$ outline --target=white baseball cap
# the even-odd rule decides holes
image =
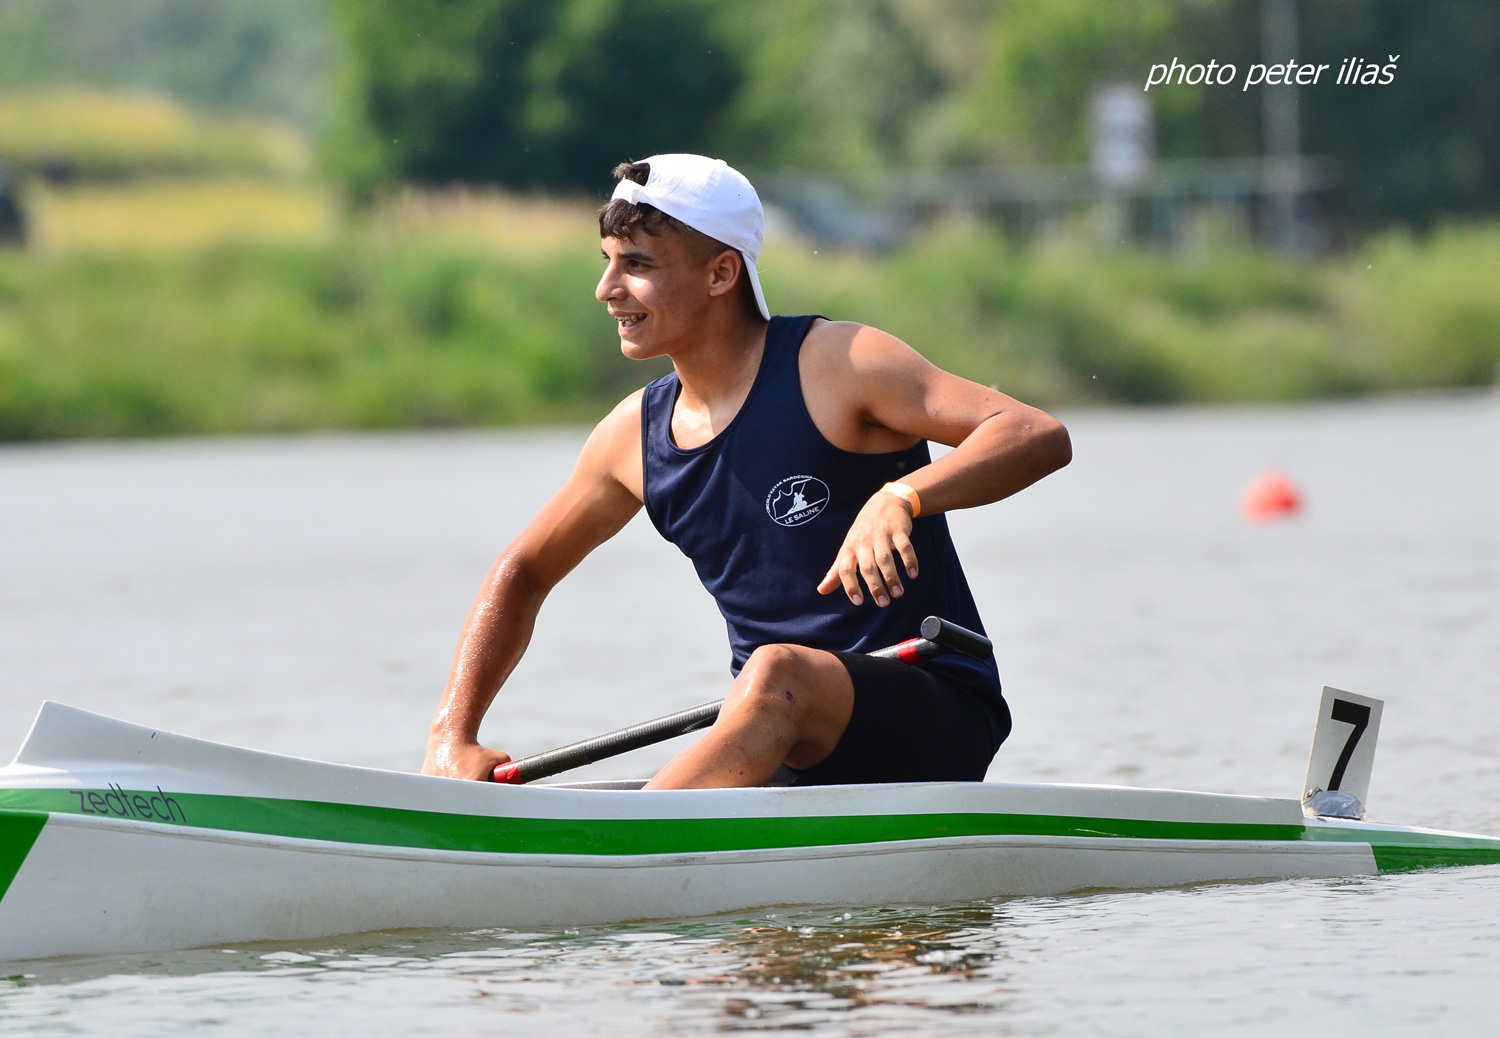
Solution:
[[[635,204],[648,204],[700,232],[741,252],[756,301],[763,318],[770,317],[756,268],[764,236],[764,217],[760,199],[747,178],[721,160],[693,154],[661,154],[642,160],[651,167],[645,185],[626,179],[618,182],[611,197]]]

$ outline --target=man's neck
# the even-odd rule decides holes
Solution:
[[[737,317],[735,319],[709,323],[685,349],[670,354],[678,378],[682,385],[682,397],[695,407],[701,405],[715,411],[724,403],[743,399],[755,378],[763,351],[768,323],[762,320],[751,320]]]
[[[690,346],[670,354],[681,388],[672,421],[673,437],[680,446],[691,447],[706,442],[727,427],[744,403],[758,373],[765,348],[768,321],[738,318],[724,323],[722,327],[706,327]]]

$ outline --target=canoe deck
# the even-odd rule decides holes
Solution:
[[[0,776],[0,960],[170,949],[231,941],[302,938],[397,927],[559,927],[651,918],[692,917],[773,905],[927,903],[1108,888],[1151,888],[1211,881],[1355,875],[1433,866],[1500,862],[1500,839],[1350,821],[1305,818],[1297,800],[1095,785],[960,783],[644,792],[623,783],[529,786],[490,785],[315,762],[195,740],[47,702],[15,760]]]

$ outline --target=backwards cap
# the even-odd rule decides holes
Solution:
[[[663,154],[640,160],[650,166],[647,182],[643,185],[627,179],[616,184],[612,197],[634,204],[648,204],[692,228],[741,252],[757,304],[763,317],[770,317],[756,268],[764,235],[764,216],[760,200],[747,178],[721,160],[693,154]]]

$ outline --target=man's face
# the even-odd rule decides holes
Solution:
[[[640,231],[630,239],[604,238],[600,246],[607,265],[596,291],[596,297],[607,305],[610,315],[617,320],[622,352],[634,360],[669,354],[681,345],[691,341],[710,304],[709,288],[711,281],[709,260],[696,255],[684,237],[670,232],[654,236]]]

